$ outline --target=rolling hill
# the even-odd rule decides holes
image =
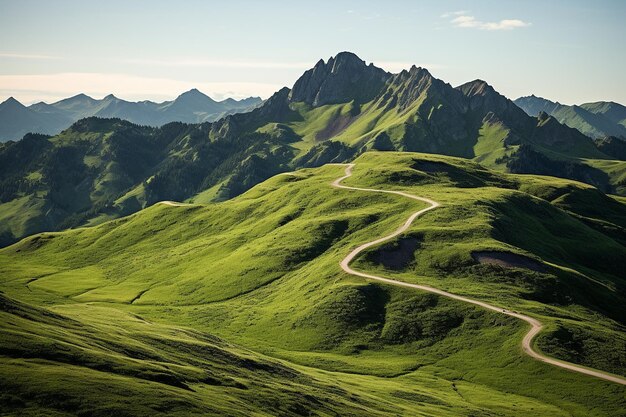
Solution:
[[[248,111],[261,103],[261,98],[255,97],[239,100],[228,99],[217,102],[195,88],[182,94],[174,100],[158,103],[149,101],[131,102],[109,95],[100,100],[81,94],[50,104],[42,102],[26,107],[12,97],[0,104],[0,141],[19,140],[27,133],[36,133],[54,135],[69,127],[72,123],[87,117],[119,118],[139,125],[160,126],[172,122],[197,123],[216,120],[229,114]]]
[[[528,357],[519,345],[529,326],[513,317],[423,291],[355,277],[342,271],[339,264],[356,246],[389,234],[427,204],[390,194],[332,188],[331,183],[344,176],[345,165],[329,165],[276,175],[229,201],[205,204],[162,203],[98,226],[32,236],[0,251],[0,302],[4,337],[0,343],[3,402],[7,411],[29,414],[152,415],[224,414],[229,415],[379,415],[624,416],[625,386],[561,369]],[[620,264],[626,256],[626,205],[623,198],[611,197],[584,183],[544,176],[508,174],[488,169],[468,159],[407,152],[365,152],[354,160],[353,175],[341,182],[347,186],[403,192],[436,200],[440,206],[423,214],[395,239],[366,249],[351,264],[355,269],[409,283],[426,285],[534,317],[545,326],[532,345],[546,355],[626,377],[625,325],[626,278]],[[103,395],[95,386],[110,386]]]
[[[527,113],[532,116],[537,116],[540,112],[544,112],[554,117],[561,123],[578,130],[582,133],[594,139],[609,136],[620,137],[626,141],[626,107],[620,104],[613,102],[600,102],[586,103],[579,105],[565,105],[532,95],[525,97],[521,97],[513,101]]]
[[[487,167],[507,172],[558,176],[588,183],[607,193],[626,194],[626,162],[615,158],[615,146],[598,143],[544,113],[535,119],[483,81],[476,80],[455,88],[431,75],[426,69],[416,67],[393,74],[366,63],[352,53],[343,52],[325,61],[321,60],[297,80],[292,88],[283,88],[251,112],[230,115],[212,123],[193,124],[171,123],[158,128],[140,126],[117,119],[87,118],[77,122],[59,135],[48,137],[34,135],[0,146],[0,242],[5,245],[31,233],[94,224],[134,212],[159,200],[206,202],[230,199],[277,173],[332,162],[346,162],[368,150],[393,150],[435,153],[472,159]]]

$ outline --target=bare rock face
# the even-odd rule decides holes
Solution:
[[[594,140],[595,146],[602,152],[614,158],[619,160],[626,161],[626,139],[619,138],[614,136],[606,136],[608,137],[600,138]]]
[[[500,94],[490,85],[484,81],[479,79],[466,83],[456,88],[468,98],[469,110],[474,113],[477,120],[482,120],[490,113],[498,119],[506,122],[509,127],[520,130],[527,131],[531,130],[535,124],[533,120],[526,117],[524,112],[510,100]]]
[[[391,75],[383,70],[372,65],[368,65],[355,54],[347,52],[343,52],[325,62],[321,60],[311,69],[305,72],[295,83],[290,95],[290,102],[304,102],[313,106],[318,106],[348,102],[353,100],[357,103],[363,103],[371,100],[379,93]]]

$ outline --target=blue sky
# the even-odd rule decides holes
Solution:
[[[12,95],[26,104],[41,100],[49,102],[81,92],[97,97],[112,93],[122,98],[165,100],[193,87],[217,98],[259,95],[265,98],[282,86],[291,86],[301,73],[321,58],[325,59],[343,50],[352,51],[365,60],[394,72],[413,64],[426,67],[436,76],[454,86],[480,77],[510,98],[533,93],[569,104],[600,100],[612,100],[626,104],[626,1],[443,1],[433,2],[411,1],[228,1],[62,1],[0,0],[0,101]]]

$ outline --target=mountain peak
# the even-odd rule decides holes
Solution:
[[[4,102],[0,103],[0,107],[3,109],[10,109],[25,108],[25,106],[13,97],[12,96],[5,100]]]
[[[492,86],[485,81],[480,79],[476,79],[457,87],[465,95],[469,97],[476,96],[484,96],[494,94],[498,94]]]
[[[183,93],[182,92],[181,96],[185,95],[194,96],[204,96],[209,97],[207,96],[196,88],[193,88]]]
[[[80,93],[76,95],[69,98],[70,99],[83,99],[94,100],[92,97],[87,95],[83,93]]]
[[[339,53],[334,57],[329,58],[328,65],[332,67],[331,71],[334,72],[339,71],[342,66],[349,66],[354,67],[367,66],[365,61],[361,60],[357,55],[351,52],[344,51]]]
[[[329,58],[327,62],[320,60],[313,68],[306,71],[295,83],[290,94],[290,100],[294,102],[303,102],[315,106],[348,102],[354,100],[358,102],[365,102],[371,100],[380,90],[390,75],[383,70],[372,65],[368,65],[356,55],[350,52],[340,52],[334,57]]]
[[[93,104],[98,101],[82,92],[78,94],[64,99],[51,104],[54,106],[58,106],[59,105],[64,106],[68,105],[72,106],[87,103]]]
[[[193,88],[181,94],[177,97],[175,101],[183,101],[206,102],[217,103],[212,98],[195,88]]]

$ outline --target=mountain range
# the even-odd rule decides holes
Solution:
[[[222,101],[216,101],[196,89],[192,89],[178,96],[175,100],[158,103],[150,101],[131,102],[109,95],[100,100],[94,99],[84,94],[80,94],[51,104],[40,102],[26,107],[12,97],[0,104],[0,141],[15,140],[21,139],[26,133],[57,134],[78,120],[87,117],[120,118],[140,125],[157,126],[176,121],[187,123],[199,123],[216,120],[229,114],[248,111],[261,103],[261,98],[251,97],[240,100],[229,98]]]
[[[97,223],[134,212],[161,200],[208,202],[229,199],[277,173],[299,168],[347,161],[368,150],[393,150],[435,153],[472,159],[489,168],[514,173],[530,173],[563,177],[585,182],[609,193],[626,194],[626,162],[619,160],[620,143],[600,144],[544,112],[533,118],[483,80],[476,80],[454,87],[432,76],[426,69],[415,67],[392,74],[365,62],[352,53],[343,52],[326,61],[322,60],[300,77],[291,88],[283,88],[251,112],[229,115],[212,123],[194,124],[170,123],[158,128],[138,125],[120,119],[84,118],[57,136],[28,135],[20,141],[0,146],[0,212],[2,241],[5,245],[31,233]]]
[[[532,116],[537,116],[542,112],[549,114],[561,123],[578,130],[582,133],[594,139],[607,137],[611,136],[620,138],[626,141],[626,107],[618,103],[603,101],[588,103],[577,105],[565,105],[532,95],[515,99],[514,102],[528,114]]]

